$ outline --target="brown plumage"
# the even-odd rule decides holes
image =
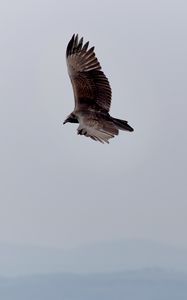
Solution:
[[[111,117],[109,113],[111,102],[111,88],[107,78],[101,69],[101,65],[95,55],[94,48],[93,46],[88,50],[89,42],[83,44],[83,37],[79,40],[77,35],[73,35],[67,47],[66,55],[68,71],[73,88],[75,101],[75,107],[73,112],[68,116],[64,122],[64,124],[68,122],[75,123],[79,123],[79,126],[77,130],[79,135],[84,135],[102,143],[109,143],[108,140],[118,134],[119,130],[133,131],[133,127],[129,126],[127,121],[122,120]]]

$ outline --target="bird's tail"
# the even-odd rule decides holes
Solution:
[[[113,124],[114,123],[117,127],[118,129],[132,132],[133,131],[135,130],[129,125],[127,121],[123,120],[122,120],[115,118],[112,117]]]

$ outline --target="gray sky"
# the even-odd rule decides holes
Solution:
[[[126,1],[100,1],[20,0],[14,1],[1,1],[0,31],[1,35],[0,45],[1,51],[0,93],[1,105],[0,117],[1,123],[0,188],[0,241],[6,241],[47,245],[67,248],[90,242],[122,238],[145,238],[162,241],[172,244],[187,247],[186,229],[187,225],[187,200],[186,163],[187,143],[186,139],[187,59],[186,21],[187,5],[185,0],[167,1],[130,0]],[[132,134],[122,132],[106,146],[75,134],[77,125],[62,126],[63,119],[73,110],[74,103],[72,90],[66,69],[65,54],[66,46],[73,33],[78,33],[96,47],[96,53],[105,73],[109,79],[113,90],[112,115],[121,118],[127,119],[136,131]]]

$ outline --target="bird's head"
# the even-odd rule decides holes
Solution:
[[[72,113],[65,119],[66,120],[62,123],[65,124],[68,122],[73,123],[78,123],[78,120],[76,116]]]

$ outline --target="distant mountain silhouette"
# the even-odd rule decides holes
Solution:
[[[187,276],[183,274],[172,272],[164,272],[160,270],[140,270],[138,271],[132,271],[116,273],[110,273],[82,275],[74,274],[54,274],[30,276],[14,278],[0,279],[0,299],[5,300],[89,300],[122,300],[126,299],[131,300],[187,300]]]
[[[78,273],[109,272],[116,272],[128,270],[147,268],[152,268],[171,269],[181,271],[187,271],[187,251],[158,243],[142,240],[124,240],[120,241],[103,242],[65,251],[61,249],[45,248],[41,247],[25,246],[9,244],[0,244],[0,276],[7,276],[24,275],[44,273],[71,272]]]

